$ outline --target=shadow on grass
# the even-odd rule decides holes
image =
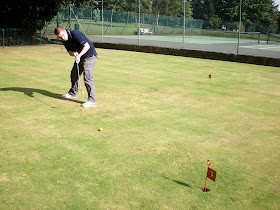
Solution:
[[[13,87],[9,87],[7,88],[0,88],[0,91],[12,91],[21,92],[30,97],[34,98],[33,94],[36,93],[42,94],[42,95],[53,98],[62,100],[66,100],[74,102],[81,104],[84,102],[82,101],[77,100],[73,99],[70,99],[62,98],[61,94],[54,93],[46,90],[30,88]]]
[[[162,177],[168,180],[170,180],[180,185],[187,187],[192,188],[189,184],[179,181],[172,179],[171,179],[167,177]]]

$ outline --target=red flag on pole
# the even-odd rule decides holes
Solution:
[[[216,171],[215,171],[209,167],[208,168],[207,177],[213,181],[215,181],[216,177]]]
[[[207,161],[208,167],[208,169],[206,177],[205,186],[203,190],[205,192],[207,192],[207,180],[208,178],[212,180],[213,181],[215,181],[216,177],[216,171],[215,171],[209,167],[211,165],[211,161],[209,160]]]

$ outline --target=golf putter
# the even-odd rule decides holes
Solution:
[[[78,78],[78,90],[82,90],[80,80],[79,68],[79,64],[77,63],[75,64],[77,64]]]

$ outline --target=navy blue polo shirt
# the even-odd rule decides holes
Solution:
[[[93,44],[84,34],[79,31],[75,30],[70,30],[72,31],[67,30],[68,36],[68,40],[66,41],[62,41],[63,44],[68,52],[70,51],[79,53],[81,52],[83,48],[85,43],[87,43],[90,45],[90,49],[81,57],[83,58],[95,56],[97,56],[97,53]]]

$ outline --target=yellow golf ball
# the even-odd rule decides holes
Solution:
[[[102,131],[103,131],[103,128],[100,128],[97,130]]]

